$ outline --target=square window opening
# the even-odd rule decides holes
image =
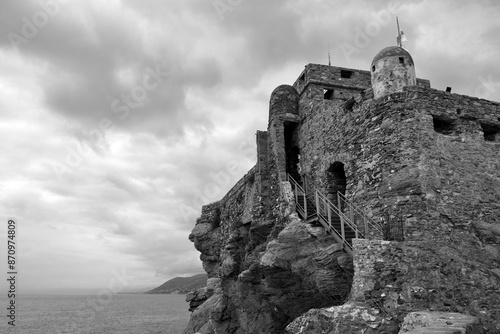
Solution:
[[[484,134],[484,137],[485,141],[496,142],[500,142],[500,126],[495,126],[491,125],[489,126],[485,124],[481,124],[482,129]]]
[[[403,57],[399,57],[399,62],[400,64],[404,64],[405,62],[404,63],[404,58]]]
[[[441,134],[448,135],[452,134],[455,130],[456,126],[456,121],[454,120],[445,119],[437,118],[433,116],[433,121],[434,131]]]
[[[353,71],[345,70],[341,70],[341,78],[351,78],[353,74]]]

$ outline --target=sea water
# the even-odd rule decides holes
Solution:
[[[184,295],[150,294],[116,294],[107,299],[102,298],[98,300],[95,295],[25,295],[16,297],[16,312],[15,327],[8,324],[7,309],[7,297],[0,297],[0,303],[2,311],[0,311],[0,333],[45,334],[58,334],[62,333],[75,334],[174,334],[181,334],[187,323],[190,315]]]

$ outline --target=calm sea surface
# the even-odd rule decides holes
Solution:
[[[105,301],[105,297],[98,300],[96,295],[83,296],[55,295],[25,295],[17,298],[18,306],[16,313],[15,327],[9,326],[7,322],[7,296],[0,297],[1,313],[0,333],[47,334],[57,334],[61,333],[80,334],[120,333],[125,334],[180,334],[186,326],[190,315],[184,295],[171,295],[117,294]]]

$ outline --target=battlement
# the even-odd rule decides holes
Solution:
[[[446,135],[475,134],[479,137],[483,137],[486,142],[500,142],[500,103],[466,95],[454,94],[439,90],[424,87],[414,86],[409,86],[404,88],[405,96],[404,102],[408,102],[408,105],[418,106],[419,110],[426,110],[432,117],[434,131]]]
[[[360,93],[372,87],[370,71],[334,66],[309,63],[305,68],[294,83],[293,86],[297,91],[301,100],[304,98],[311,99],[318,99],[331,100],[341,102],[357,97]],[[418,86],[430,88],[431,86],[429,80],[417,78],[416,82]]]
[[[317,64],[308,64],[293,85],[301,98],[305,96],[309,98],[321,98],[329,100],[338,99],[349,99],[353,94],[358,94],[371,86],[371,75],[369,71],[360,70],[342,67]]]

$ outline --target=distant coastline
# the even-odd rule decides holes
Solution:
[[[142,293],[149,294],[186,294],[192,291],[205,287],[207,282],[208,277],[206,273],[200,274],[189,277],[177,277],[170,280],[164,283],[156,288]]]

